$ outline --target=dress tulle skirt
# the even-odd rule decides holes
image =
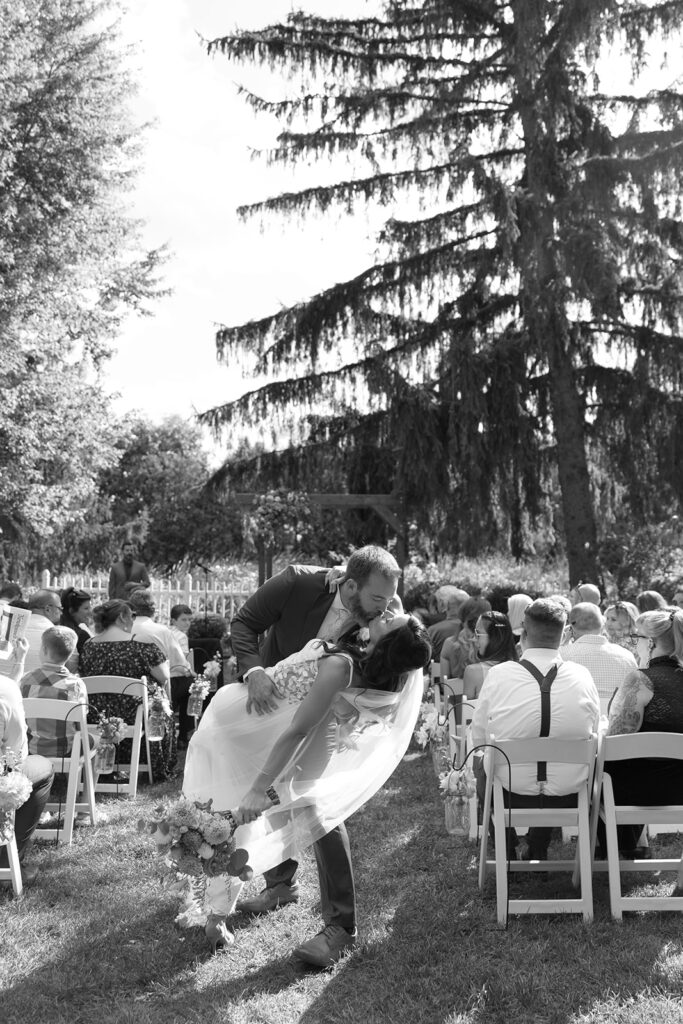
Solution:
[[[257,821],[239,827],[234,838],[249,854],[249,863],[257,874],[273,867],[315,842],[362,806],[390,777],[406,750],[415,725],[423,690],[422,672],[411,673],[401,693],[395,694],[366,689],[349,688],[341,693],[326,718],[301,745],[285,770],[274,784],[280,803],[267,810]],[[276,711],[262,716],[246,713],[247,689],[239,683],[218,690],[190,743],[185,770],[183,791],[189,798],[205,801],[212,798],[214,810],[235,810],[263,766],[274,743],[292,720],[300,703],[281,700]]]

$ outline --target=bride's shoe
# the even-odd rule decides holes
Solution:
[[[205,933],[211,945],[213,955],[220,949],[224,949],[234,944],[235,940],[234,931],[229,923],[229,919],[224,916],[215,914],[211,914],[208,918],[205,927]]]

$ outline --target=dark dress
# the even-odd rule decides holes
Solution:
[[[60,620],[60,625],[65,626],[73,630],[77,636],[77,650],[80,657],[85,644],[91,639],[92,634],[80,624],[74,621],[67,613],[63,613]]]
[[[155,644],[133,640],[123,641],[91,641],[84,646],[80,659],[80,673],[82,677],[105,675],[135,678],[147,677],[150,695],[158,689],[158,685],[151,675],[151,669],[165,661],[165,656]],[[150,741],[150,748],[154,781],[163,781],[173,776],[177,761],[175,734],[173,715],[168,715],[165,734],[161,741]],[[139,700],[131,696],[121,695],[99,694],[95,697],[97,709],[91,707],[88,713],[88,722],[93,724],[97,722],[99,712],[120,717],[128,724],[133,725]],[[123,740],[119,745],[119,763],[129,763],[132,749],[132,740]],[[141,763],[147,763],[144,744],[141,751]]]
[[[616,803],[632,803],[646,806],[683,803],[683,761],[660,759],[633,759],[629,761],[607,762],[605,767],[612,779]],[[644,709],[643,721],[639,732],[662,732],[683,733],[683,671],[672,656],[652,658],[647,669],[641,670],[648,678],[653,687],[653,696]],[[643,826],[620,825],[617,830],[620,850],[633,850]],[[602,828],[598,838],[602,838]]]

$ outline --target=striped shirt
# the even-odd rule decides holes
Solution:
[[[22,676],[20,684],[22,698],[62,699],[87,704],[87,689],[80,677],[72,674],[63,666],[47,663]],[[75,724],[50,719],[30,718],[27,722],[29,734],[29,753],[51,757],[66,756],[70,753],[76,728]]]

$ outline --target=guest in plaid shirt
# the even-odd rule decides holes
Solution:
[[[40,666],[24,675],[20,682],[21,696],[27,698],[62,699],[87,704],[87,689],[80,677],[71,673],[65,666],[76,648],[77,636],[72,629],[62,626],[55,626],[45,630],[41,639]],[[29,735],[29,753],[50,757],[69,755],[77,725],[41,718],[27,720]]]

